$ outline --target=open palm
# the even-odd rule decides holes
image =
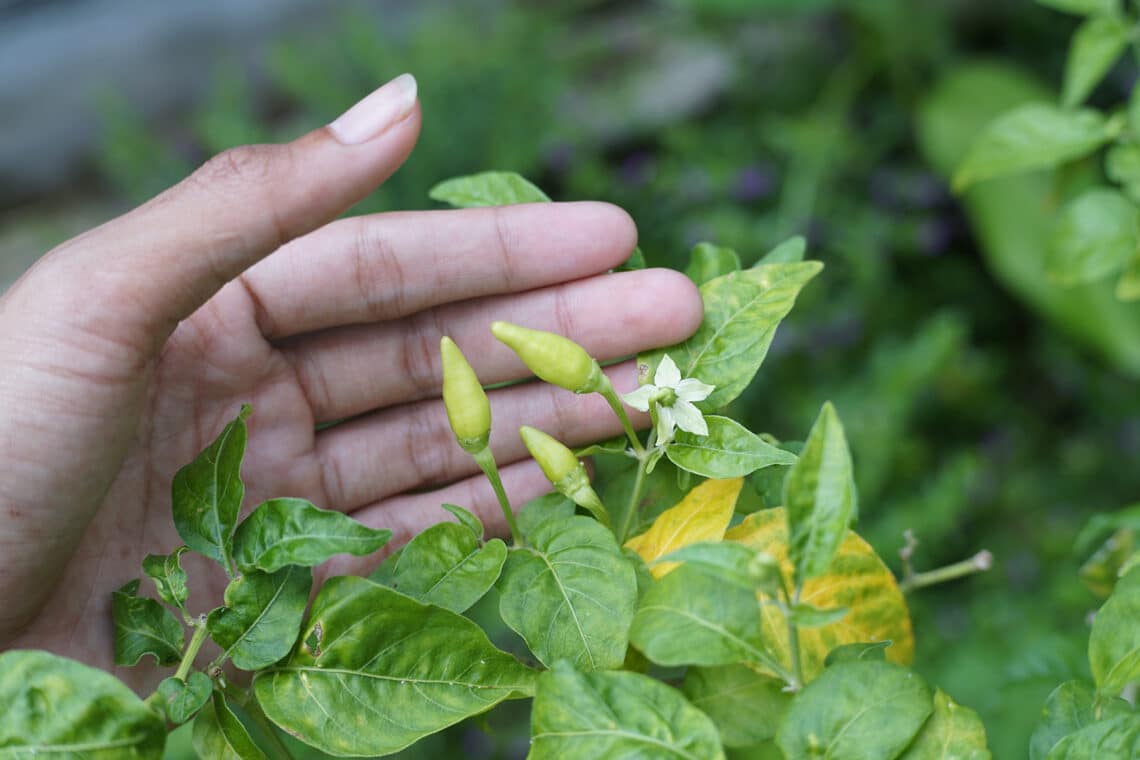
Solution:
[[[602,203],[540,204],[469,210],[395,213],[330,221],[396,170],[415,144],[421,115],[405,83],[391,83],[361,103],[370,114],[311,133],[290,145],[242,147],[214,159],[186,181],[137,210],[54,250],[0,299],[0,597],[0,646],[44,648],[104,667],[111,666],[110,592],[138,575],[143,554],[169,552],[181,543],[170,518],[170,486],[175,473],[213,439],[245,402],[254,406],[246,464],[247,509],[267,497],[298,496],[394,532],[396,543],[444,517],[439,502],[463,503],[502,531],[492,492],[451,437],[439,396],[441,379],[437,348],[441,334],[454,337],[486,384],[527,377],[526,369],[487,330],[494,318],[569,334],[603,360],[685,338],[700,320],[700,301],[687,279],[669,271],[605,274],[632,251],[636,232],[624,212]],[[491,441],[516,505],[549,489],[514,432],[525,422],[572,442],[603,437],[621,430],[603,401],[531,383],[490,392],[496,429]],[[193,579],[190,610],[203,613],[219,603],[226,578],[185,558]],[[323,573],[367,571],[368,559],[329,562]],[[636,384],[629,363],[611,369],[618,389]],[[141,688],[155,677],[141,669],[124,676]],[[361,133],[364,118],[386,123]]]

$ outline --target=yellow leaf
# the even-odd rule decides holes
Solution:
[[[743,482],[742,478],[719,480],[708,480],[692,490],[678,504],[662,513],[645,533],[628,540],[625,546],[635,551],[648,563],[690,544],[708,541],[721,541],[730,522]],[[651,571],[655,578],[661,578],[678,564],[670,562],[651,566]]]
[[[891,640],[893,644],[885,650],[887,660],[908,665],[914,657],[914,639],[908,610],[902,593],[894,576],[866,541],[849,530],[826,574],[810,579],[804,585],[800,600],[822,609],[844,607],[849,610],[841,620],[819,628],[801,628],[799,632],[801,663],[805,679],[809,681],[822,672],[827,653],[842,644]],[[787,555],[787,527],[785,511],[783,507],[756,512],[726,533],[725,539],[739,542],[766,552],[780,562],[786,577],[792,577],[794,568]],[[779,661],[790,668],[787,626],[783,614],[773,604],[761,604],[761,621],[763,638],[768,648]]]

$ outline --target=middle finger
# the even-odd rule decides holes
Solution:
[[[442,306],[399,321],[340,328],[294,339],[282,345],[319,423],[345,419],[373,409],[438,396],[443,382],[438,343],[443,335],[452,336],[485,385],[527,377],[530,373],[510,350],[494,339],[488,327],[493,320],[500,319],[569,336],[602,362],[623,357],[654,346],[669,345],[690,336],[701,320],[701,303],[695,287],[685,276],[671,270],[647,270],[606,275],[512,296],[498,296]]]

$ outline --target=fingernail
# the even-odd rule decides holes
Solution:
[[[357,145],[376,138],[390,127],[404,119],[412,110],[416,101],[417,85],[415,78],[410,74],[405,73],[388,82],[358,102],[329,125],[330,130],[339,143],[346,145]]]

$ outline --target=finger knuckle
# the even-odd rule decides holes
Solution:
[[[235,186],[264,185],[268,184],[280,159],[280,151],[278,146],[262,145],[246,145],[225,150],[208,160],[194,175],[198,183],[212,186]]]

